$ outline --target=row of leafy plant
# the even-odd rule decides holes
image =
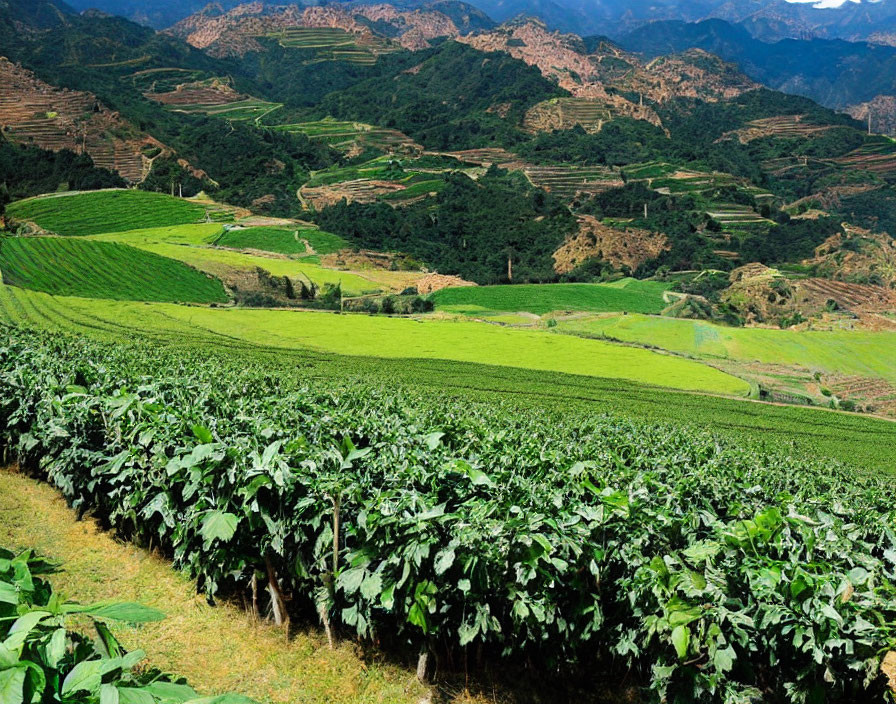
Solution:
[[[321,381],[267,358],[186,351],[145,350],[7,329],[0,339],[0,421],[5,445],[24,467],[43,474],[80,510],[94,510],[122,535],[164,547],[210,594],[268,591],[274,617],[316,612],[334,638],[346,633],[438,653],[475,648],[491,654],[529,658],[545,670],[603,670],[623,663],[655,702],[870,701],[886,692],[878,667],[894,639],[896,560],[892,482],[770,451],[760,452],[723,443],[708,433],[571,411],[520,411],[517,406],[479,405],[350,382]]]
[[[139,650],[127,652],[106,624],[110,621],[145,623],[164,619],[164,613],[135,603],[98,603],[86,605],[63,600],[44,577],[54,573],[57,567],[28,551],[19,554],[0,548],[0,701],[4,704],[37,704],[43,702],[65,702],[69,704],[235,704],[252,704],[250,699],[236,695],[201,697],[187,684],[155,669],[141,665],[146,653]],[[72,629],[68,622],[74,617],[80,619],[80,628]],[[85,623],[91,624],[94,632],[91,637]]]

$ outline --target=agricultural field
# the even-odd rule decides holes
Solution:
[[[299,256],[314,254],[322,255],[335,253],[349,245],[343,238],[313,227],[260,227],[226,229],[212,242],[217,246],[238,249],[252,249]],[[308,251],[309,246],[312,251]]]
[[[383,289],[382,276],[375,282],[357,273],[324,268],[310,258],[294,259],[282,254],[272,253],[268,256],[214,247],[225,232],[221,225],[202,224],[170,228],[159,228],[107,233],[95,237],[98,241],[123,243],[168,258],[183,262],[194,268],[226,280],[232,278],[234,271],[253,271],[260,268],[274,276],[308,280],[320,286],[341,284],[344,295],[360,295],[378,292]],[[336,242],[329,237],[323,237],[322,242],[332,245]],[[380,272],[387,278],[391,272]]]
[[[881,135],[868,140],[865,144],[858,149],[842,157],[829,161],[840,167],[855,170],[870,172],[884,178],[892,178],[896,172],[896,140]]]
[[[562,659],[565,671],[605,657],[612,680],[627,673],[637,686],[660,688],[682,701],[696,701],[709,686],[731,701],[760,692],[824,693],[841,702],[883,696],[884,681],[856,678],[856,669],[877,670],[890,642],[888,624],[896,617],[896,599],[874,576],[889,574],[896,543],[880,520],[890,521],[896,495],[889,478],[722,439],[707,431],[621,420],[572,407],[562,410],[444,398],[436,405],[421,391],[318,379],[309,385],[306,370],[272,358],[263,365],[235,350],[154,349],[6,330],[0,352],[0,375],[9,404],[0,408],[4,443],[25,470],[51,477],[67,499],[86,511],[100,511],[108,526],[154,542],[211,597],[240,597],[259,581],[258,600],[282,622],[286,601],[306,613],[317,613],[331,638],[409,642],[425,670],[428,652],[447,660],[471,646],[523,662],[534,653]],[[767,647],[779,655],[779,665],[766,671]],[[793,639],[792,630],[811,634],[821,627],[823,638]],[[145,380],[139,388],[121,388],[130,377]],[[195,389],[203,389],[204,404],[195,404]]]
[[[49,321],[65,329],[102,328],[126,336],[142,330],[191,339],[207,333],[220,340],[236,340],[250,345],[289,350],[303,349],[315,352],[354,356],[374,356],[386,359],[438,359],[625,380],[676,389],[745,396],[752,391],[748,383],[697,362],[602,342],[466,322],[434,320],[429,321],[371,316],[273,310],[215,309],[169,305],[151,306],[74,299],[53,299],[4,287],[3,313],[11,323],[32,317]]]
[[[202,114],[234,121],[250,121],[259,122],[270,113],[280,108],[282,104],[278,104],[248,97],[226,103],[195,103],[172,106],[171,109],[190,114]]]
[[[0,239],[0,270],[4,284],[56,295],[119,300],[212,303],[223,303],[229,300],[221,282],[178,261],[115,242],[95,242],[78,238],[42,237]]]
[[[896,333],[861,331],[805,331],[725,327],[706,322],[640,315],[629,315],[562,321],[557,326],[560,331],[591,334],[633,343],[649,345],[694,357],[799,366],[811,369],[875,377],[896,381]]]
[[[342,151],[352,151],[367,148],[378,149],[386,153],[414,153],[423,150],[413,140],[399,131],[358,122],[339,121],[331,118],[325,120],[274,126],[270,129],[303,134],[311,139],[324,141],[332,147]]]
[[[278,41],[281,46],[311,51],[316,61],[342,61],[364,65],[373,64],[380,55],[397,51],[400,47],[379,36],[371,34],[354,34],[339,28],[321,27],[289,27],[268,36]]]
[[[205,221],[210,209],[201,204],[156,193],[133,190],[108,190],[95,192],[55,194],[18,201],[7,206],[7,214],[16,220],[33,222],[45,230],[64,236],[85,236],[111,232],[196,223]],[[215,212],[216,219],[222,215]]]
[[[472,316],[488,316],[497,312],[524,312],[541,315],[557,311],[658,313],[668,305],[662,296],[669,286],[663,282],[643,281],[628,278],[608,284],[538,284],[449,288],[435,292],[432,296],[438,310]]]

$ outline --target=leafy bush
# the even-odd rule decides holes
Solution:
[[[381,640],[454,650],[479,643],[493,652],[534,657],[560,668],[595,666],[615,658],[651,682],[655,701],[744,702],[761,697],[787,701],[865,701],[884,690],[878,669],[882,653],[892,646],[896,601],[896,539],[890,530],[896,493],[889,479],[853,474],[834,464],[815,464],[776,453],[724,445],[708,434],[584,414],[520,412],[519,407],[485,406],[356,384],[332,386],[253,358],[96,345],[77,339],[8,331],[0,344],[0,414],[3,441],[25,466],[44,473],[79,510],[94,509],[125,536],[162,546],[210,592],[245,589],[260,573],[299,604],[315,605],[327,624]]]

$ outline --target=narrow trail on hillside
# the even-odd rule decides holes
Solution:
[[[246,612],[231,603],[210,607],[189,578],[173,570],[169,562],[145,550],[116,540],[92,519],[79,520],[55,489],[10,469],[0,469],[0,545],[12,550],[33,549],[62,566],[63,571],[50,579],[66,597],[83,603],[102,600],[137,601],[164,611],[166,620],[137,627],[119,626],[114,629],[127,649],[145,649],[150,664],[185,677],[203,695],[235,691],[263,702],[342,703],[416,703],[426,698],[426,689],[417,683],[413,672],[392,665],[364,662],[353,645],[344,643],[329,651],[324,635],[314,630],[296,632],[288,642],[282,630],[252,621]]]

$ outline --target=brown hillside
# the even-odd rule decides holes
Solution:
[[[805,265],[813,267],[818,274],[826,278],[842,281],[870,283],[885,286],[892,289],[896,288],[896,240],[886,233],[876,233],[844,223],[842,232],[832,236],[816,249],[813,258],[805,261]]]
[[[91,93],[56,88],[37,79],[34,74],[0,56],[0,128],[7,139],[17,143],[36,146],[52,151],[69,150],[90,155],[96,166],[118,172],[125,180],[134,183],[140,182],[148,175],[153,159],[159,155],[170,156],[171,152],[165,145],[146,134],[107,108]]]
[[[589,259],[598,259],[609,262],[617,269],[627,267],[632,273],[644,262],[654,259],[670,246],[664,234],[636,228],[627,228],[621,229],[607,226],[592,216],[578,216],[579,230],[566,240],[563,245],[554,252],[554,270],[559,274],[569,273]]]

